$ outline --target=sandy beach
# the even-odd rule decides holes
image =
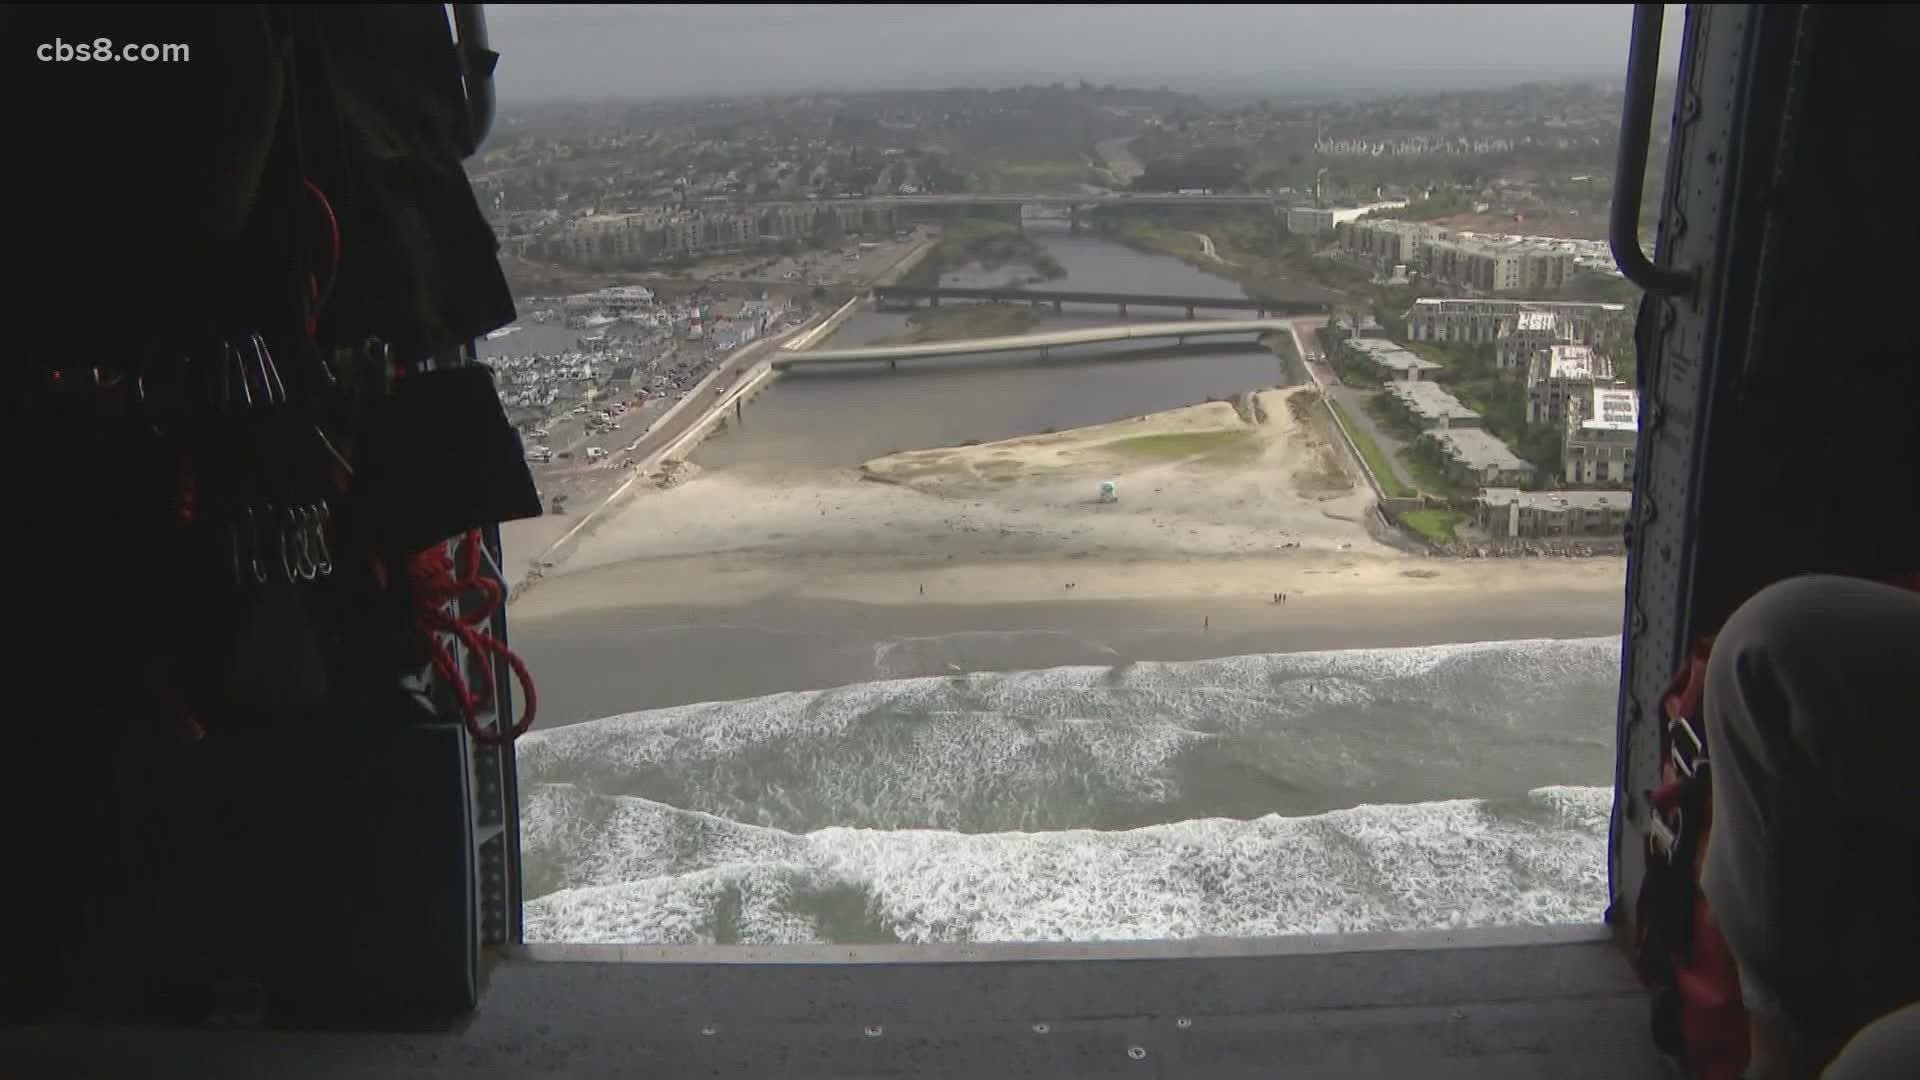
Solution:
[[[1374,540],[1364,524],[1371,498],[1351,478],[1318,425],[1296,416],[1295,390],[1261,392],[1248,404],[1210,403],[1092,427],[979,445],[895,454],[846,471],[759,466],[731,468],[638,496],[579,542],[570,557],[515,602],[520,621],[656,605],[733,605],[771,598],[846,601],[867,604],[1003,604],[1055,599],[1268,605],[1282,592],[1289,607],[1315,608],[1349,599],[1388,598],[1412,608],[1458,596],[1511,596],[1518,605],[1534,590],[1587,592],[1615,606],[1624,580],[1623,559],[1445,560],[1412,556]],[[1101,482],[1112,481],[1118,499],[1102,502]]]

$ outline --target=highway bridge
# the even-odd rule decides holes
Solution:
[[[1051,349],[1076,345],[1133,340],[1172,340],[1181,345],[1190,339],[1288,332],[1289,322],[1278,319],[1255,319],[1247,320],[1209,320],[1135,324],[1007,336],[924,343],[869,346],[840,349],[780,352],[771,362],[775,371],[828,364],[885,362],[894,367],[900,361],[1027,351],[1038,351],[1044,359]]]
[[[898,206],[1020,206],[1024,205],[1074,207],[1129,205],[1158,206],[1230,206],[1285,207],[1278,196],[1262,193],[1222,193],[1218,194],[1129,192],[1099,192],[1075,194],[951,194],[868,196],[810,202],[805,205],[826,205],[837,202]]]
[[[1045,290],[1011,287],[888,286],[875,287],[873,293],[877,307],[891,303],[909,306],[922,300],[935,307],[943,299],[1041,304],[1049,303],[1058,311],[1065,303],[1115,305],[1123,317],[1131,306],[1184,309],[1190,319],[1200,309],[1253,311],[1259,316],[1290,314],[1325,314],[1333,308],[1332,294],[1321,290],[1303,289],[1297,298],[1280,300],[1069,290]]]

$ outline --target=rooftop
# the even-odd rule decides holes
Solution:
[[[1542,332],[1550,333],[1557,329],[1558,317],[1553,311],[1525,310],[1518,314],[1512,332],[1518,333],[1533,332],[1537,333]]]
[[[1631,508],[1631,492],[1615,490],[1571,490],[1547,492],[1529,492],[1511,488],[1485,488],[1476,501],[1489,506],[1502,506],[1518,503],[1522,509],[1553,512],[1575,510],[1592,511]]]
[[[1436,383],[1425,381],[1392,381],[1384,388],[1418,417],[1444,427],[1453,421],[1479,420],[1479,414],[1459,401],[1456,397]]]
[[[1405,373],[1441,369],[1443,365],[1422,358],[1390,340],[1355,338],[1346,344],[1368,355],[1371,360],[1380,365],[1395,371]]]
[[[1601,311],[1623,313],[1627,310],[1627,304],[1611,302],[1568,301],[1521,299],[1451,298],[1429,297],[1416,299],[1410,312],[1422,309],[1443,309],[1449,307],[1466,310],[1476,305],[1489,312],[1543,311],[1548,312],[1571,311]]]
[[[1597,387],[1592,391],[1592,396],[1587,413],[1580,421],[1581,427],[1619,431],[1635,431],[1639,427],[1637,391],[1629,388]]]
[[[1540,365],[1536,360],[1536,366],[1544,366],[1546,377],[1569,380],[1604,380],[1612,377],[1612,363],[1588,346],[1572,344],[1553,344],[1545,350],[1545,365]]]
[[[1432,439],[1459,463],[1476,472],[1495,467],[1502,471],[1528,473],[1533,472],[1533,466],[1513,453],[1504,442],[1481,428],[1435,428],[1424,432],[1425,436]]]

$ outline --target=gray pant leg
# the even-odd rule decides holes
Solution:
[[[1822,1080],[1909,1080],[1920,1075],[1920,1004],[1909,1006],[1872,1023],[1851,1040],[1836,1059],[1822,1072]]]
[[[1920,762],[1920,594],[1857,579],[1811,576],[1779,583],[1754,596],[1730,619],[1717,641],[1708,669],[1706,702],[1714,817],[1702,885],[1741,971],[1744,997],[1755,1013],[1786,1017],[1829,1050],[1872,1019],[1920,995]]]

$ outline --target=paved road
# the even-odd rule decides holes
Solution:
[[[1374,391],[1347,386],[1325,361],[1305,361],[1306,356],[1326,356],[1319,332],[1320,320],[1297,319],[1292,324],[1295,345],[1316,380],[1357,429],[1371,438],[1386,457],[1394,475],[1408,490],[1418,490],[1399,457],[1404,441],[1380,427],[1366,407],[1366,401]]]
[[[1370,437],[1386,457],[1395,476],[1408,490],[1418,490],[1400,458],[1400,450],[1405,446],[1402,440],[1379,425],[1366,407],[1366,402],[1375,391],[1355,388],[1339,382],[1336,375],[1335,380],[1328,390],[1335,402],[1339,404],[1346,418],[1360,430]]]

